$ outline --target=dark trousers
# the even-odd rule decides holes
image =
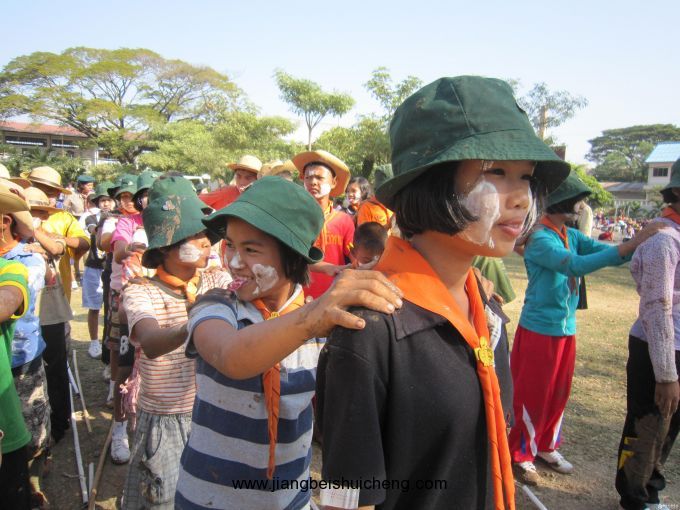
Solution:
[[[104,321],[102,337],[102,354],[101,361],[106,365],[110,365],[110,351],[106,344],[108,332],[109,313],[110,285],[111,272],[105,269],[101,276],[103,288],[103,302],[104,314],[103,312]]]
[[[31,491],[29,479],[28,459],[26,446],[16,450],[2,455],[2,463],[0,467],[0,507],[15,510],[31,510]]]
[[[43,353],[48,391],[48,395],[51,409],[51,433],[56,443],[61,440],[69,426],[71,411],[69,395],[69,383],[67,363],[67,323],[61,323],[41,327],[42,335],[46,343],[46,348]]]
[[[619,446],[616,481],[615,485],[620,497],[621,506],[627,510],[643,510],[647,503],[659,503],[659,493],[666,485],[662,470],[680,428],[680,410],[667,418],[662,417],[654,401],[656,383],[647,343],[637,337],[629,336],[629,356],[627,364],[627,413],[622,436]],[[676,365],[680,374],[680,352],[676,351],[675,356]]]

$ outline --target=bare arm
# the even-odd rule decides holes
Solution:
[[[181,346],[186,339],[187,335],[186,322],[178,325],[166,328],[161,328],[155,319],[147,318],[138,321],[133,328],[131,334],[131,339],[139,344],[147,357],[153,359],[173,351]]]
[[[19,288],[9,285],[0,287],[0,323],[3,323],[12,317],[24,305],[23,300],[24,299],[22,293]]]
[[[329,276],[335,276],[341,272],[345,269],[351,268],[351,264],[343,265],[337,265],[323,261],[321,261],[316,263],[309,266],[309,271],[325,274]]]
[[[369,271],[345,271],[330,289],[316,300],[291,313],[238,330],[219,319],[209,319],[200,323],[193,331],[193,342],[200,356],[224,375],[236,379],[245,379],[263,373],[311,338],[326,336],[334,326],[340,326],[350,329],[362,329],[365,325],[364,320],[346,311],[349,306],[362,306],[386,313],[391,313],[401,305],[401,292],[380,273]]]
[[[65,252],[66,244],[63,239],[56,239],[40,228],[34,230],[34,236],[35,238],[50,256],[56,257],[60,256]]]

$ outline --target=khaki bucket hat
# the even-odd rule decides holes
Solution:
[[[2,183],[0,183],[0,214],[12,214],[24,211],[28,211],[29,207],[26,201],[12,191]]]
[[[336,178],[336,185],[330,192],[330,197],[336,197],[344,194],[350,178],[350,171],[347,165],[341,160],[329,152],[322,150],[310,151],[301,153],[293,157],[292,161],[299,172],[300,176],[304,178],[304,170],[306,166],[312,163],[317,163],[330,168]]]
[[[61,210],[50,205],[49,199],[43,191],[36,187],[29,187],[24,190],[24,195],[31,210],[40,210],[45,211],[51,214]]]
[[[23,188],[29,187],[31,184],[29,180],[19,177],[12,177],[10,174],[8,169],[2,164],[0,164],[0,178],[15,183]]]
[[[258,174],[263,166],[262,162],[256,157],[252,155],[245,155],[240,158],[238,162],[228,164],[227,167],[235,171],[238,170],[243,170]]]
[[[63,187],[62,188],[61,176],[58,171],[48,166],[42,166],[32,169],[30,172],[22,173],[22,177],[24,177],[34,184],[40,184],[54,188],[65,194],[71,194],[71,191]]]

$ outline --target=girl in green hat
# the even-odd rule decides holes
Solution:
[[[508,354],[498,347],[505,327],[501,310],[483,294],[471,266],[475,256],[502,257],[511,253],[517,239],[531,227],[547,190],[556,187],[566,176],[569,168],[536,136],[524,112],[518,106],[508,85],[499,80],[469,76],[439,79],[410,96],[396,111],[390,125],[393,177],[377,189],[376,197],[393,212],[403,238],[391,237],[375,270],[381,271],[404,292],[404,307],[392,316],[366,311],[357,312],[368,324],[361,332],[338,327],[333,331],[319,361],[317,385],[317,413],[323,438],[323,480],[335,486],[321,490],[321,504],[336,508],[424,509],[514,509],[514,482],[506,433],[506,424],[496,366],[508,364]]]
[[[381,275],[367,271],[346,271],[340,276],[329,291],[313,302],[305,304],[302,286],[308,282],[309,265],[321,259],[323,254],[313,245],[323,225],[323,215],[314,198],[301,187],[278,177],[264,177],[253,184],[234,202],[205,220],[208,227],[224,236],[227,246],[225,260],[235,281],[231,291],[205,295],[190,312],[186,354],[196,358],[197,392],[189,441],[183,453],[175,503],[177,508],[268,509],[308,509],[311,495],[309,483],[313,414],[312,410],[317,360],[324,336],[336,325],[359,329],[365,326],[364,320],[347,311],[349,305],[361,305],[389,313],[400,305],[398,291]]]
[[[509,436],[512,458],[519,476],[524,483],[535,485],[541,480],[533,460],[537,457],[558,473],[570,474],[574,467],[559,452],[563,414],[569,397],[575,362],[576,311],[579,300],[579,280],[583,276],[604,267],[620,265],[628,260],[639,244],[656,232],[660,226],[655,225],[639,233],[634,240],[617,246],[598,242],[565,224],[576,219],[580,202],[592,193],[573,171],[561,186],[548,196],[545,216],[525,244],[524,259],[528,277],[528,287],[513,345],[511,360],[514,390],[513,407],[517,418]]]
[[[157,179],[149,191],[149,201],[142,214],[144,226],[148,239],[148,247],[142,258],[143,266],[155,270],[155,276],[134,279],[123,290],[123,308],[126,314],[130,341],[136,347],[135,372],[132,379],[138,387],[136,428],[122,503],[123,509],[155,508],[174,508],[174,497],[180,458],[190,430],[192,409],[196,391],[195,376],[195,362],[185,356],[182,346],[186,338],[187,309],[197,297],[214,288],[226,288],[231,279],[226,271],[201,272],[208,264],[211,247],[218,237],[208,233],[202,221],[204,204],[196,197],[190,182],[181,176]]]

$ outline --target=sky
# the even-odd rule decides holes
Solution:
[[[630,1],[572,0],[568,2],[510,1],[461,2],[456,0],[304,2],[300,1],[140,1],[30,1],[7,2],[2,7],[3,43],[0,47],[0,66],[16,57],[38,51],[60,52],[75,45],[102,48],[134,47],[151,49],[164,56],[214,68],[232,78],[265,115],[280,115],[295,118],[281,99],[272,75],[276,69],[318,82],[324,89],[350,93],[356,100],[355,108],[341,119],[327,119],[320,128],[352,124],[360,114],[379,112],[379,106],[363,86],[377,66],[387,66],[396,82],[412,74],[427,83],[441,77],[468,74],[517,79],[526,90],[537,82],[545,82],[549,88],[584,96],[590,104],[550,134],[567,145],[567,159],[583,164],[590,140],[606,129],[665,122],[680,125],[680,42],[677,21],[680,17],[680,1]],[[303,125],[295,137],[305,141]]]

